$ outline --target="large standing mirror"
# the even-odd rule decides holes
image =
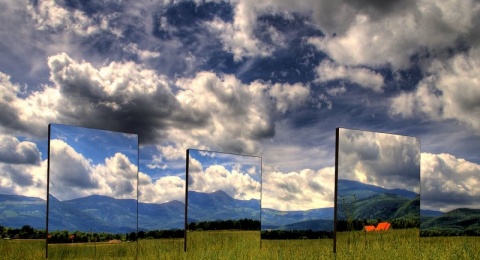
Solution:
[[[175,252],[176,255],[183,253],[185,200],[185,188],[186,182],[185,159],[183,156],[170,160],[166,160],[159,151],[156,146],[146,145],[140,146],[140,158],[138,200],[138,259],[156,259]]]
[[[460,238],[466,249],[469,248],[469,243],[478,244],[480,235],[480,206],[479,202],[480,196],[480,168],[478,164],[472,163],[462,158],[457,158],[449,154],[438,154],[422,153],[422,182],[421,205],[421,216],[420,235],[422,238],[421,242],[427,244],[434,244],[443,239],[442,237],[471,237],[469,238]],[[458,240],[455,238],[448,239],[452,241]]]
[[[404,245],[406,240],[418,244],[420,216],[420,139],[413,137],[341,128],[337,128],[336,133],[336,156],[335,219],[334,253],[340,250],[351,251],[382,248],[384,250],[395,247],[401,241]]]
[[[261,213],[260,209],[261,201],[261,185],[262,161],[261,157],[225,153],[192,149],[188,149],[186,159],[187,177],[185,219],[185,236],[184,251],[214,251],[219,252],[228,247],[236,247],[240,246],[256,248],[260,247],[260,239]],[[203,245],[211,245],[207,249]]]
[[[333,221],[334,217],[333,196],[334,179],[333,170],[331,174],[324,172],[307,169],[300,172],[291,172],[287,173],[270,171],[264,174],[262,197],[262,231],[261,238],[267,242],[261,246],[270,244],[269,240],[273,241],[280,240],[297,240],[323,239],[322,243],[331,243],[327,240],[333,239]],[[310,241],[302,244],[312,243],[314,241]]]
[[[47,257],[63,259],[70,258],[78,258],[89,259],[110,257],[115,258],[136,257],[137,251],[137,224],[138,207],[137,200],[138,166],[138,135],[57,124],[50,124],[49,129],[47,222]]]

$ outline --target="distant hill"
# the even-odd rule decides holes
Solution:
[[[373,185],[367,184],[360,182],[351,180],[339,179],[338,182],[338,196],[341,198],[351,199],[355,194],[356,200],[367,198],[379,194],[392,194],[407,198],[412,199],[420,194],[403,189],[387,189]]]
[[[222,220],[231,219],[233,220],[246,218],[256,220],[260,220],[260,200],[253,199],[249,200],[238,200],[233,198],[223,191],[219,190],[211,193],[204,193],[193,191],[188,191],[188,222],[196,222],[212,220]]]
[[[50,195],[49,229],[54,230],[88,231],[93,230],[115,233],[123,233],[136,231],[137,203],[135,199],[117,199],[106,196],[94,195],[71,200],[61,201]],[[260,200],[236,200],[221,190],[213,193],[205,193],[193,192],[189,193],[190,204],[189,211],[189,220],[196,221],[223,219],[235,219],[248,218],[256,220],[260,220]],[[17,228],[28,225],[38,229],[45,229],[46,217],[46,201],[41,199],[15,195],[0,195],[0,225]],[[145,203],[138,203],[138,216],[139,230],[172,229],[183,229],[185,204],[176,200],[161,204]]]
[[[40,229],[44,229],[46,222],[46,201],[39,198],[16,195],[8,195],[0,194],[0,225],[10,227],[20,228],[24,225],[29,225],[35,228]]]
[[[136,208],[137,204],[135,200],[131,199],[117,199],[106,196],[93,195],[87,197],[64,201],[60,201],[50,194],[49,219],[49,230],[68,230],[73,231],[77,230],[86,232],[91,231],[117,233],[127,233],[136,231]]]
[[[339,219],[346,219],[351,216],[354,219],[372,219],[391,220],[396,219],[415,220],[419,221],[420,209],[420,199],[419,194],[403,189],[387,189],[373,185],[363,183],[356,181],[340,179],[338,182],[338,202],[337,200],[338,209],[337,213]]]
[[[361,199],[351,203],[338,203],[338,210],[337,214],[339,219],[347,219],[350,214],[355,219],[373,219],[390,220],[398,218],[419,218],[420,205],[419,196],[412,199],[410,199],[393,194],[387,194],[377,194],[370,197]]]
[[[280,211],[272,209],[266,208],[262,208],[262,229],[280,229],[289,225],[301,222],[309,221],[314,220],[326,220],[333,221],[334,214],[334,210],[333,206],[328,208],[324,208],[314,209],[303,211]],[[332,228],[333,230],[333,223]]]
[[[440,216],[444,214],[445,213],[441,211],[429,210],[423,210],[421,209],[420,213],[423,218],[423,216],[428,217],[436,217]]]
[[[139,227],[140,230],[151,230],[174,229],[184,229],[184,217],[185,203],[175,200],[160,204],[148,203],[139,203],[139,213],[138,217]]]
[[[447,236],[470,235],[480,236],[480,209],[459,208],[448,212],[440,216],[427,219],[421,223],[421,236]]]
[[[405,203],[400,206],[392,216],[391,218],[417,218],[417,220],[420,216],[420,196],[417,196],[411,200],[406,201]]]
[[[277,230],[302,230],[323,231],[333,231],[334,224],[333,220],[317,219],[313,220],[310,220],[302,221],[282,226],[281,226],[275,229]]]
[[[131,232],[135,230],[137,201],[130,199],[117,199],[106,196],[93,195],[87,197],[64,201],[61,201],[50,195],[50,230],[78,230],[82,231],[99,230],[115,233]],[[189,221],[197,221],[224,219],[238,219],[247,218],[259,220],[260,200],[236,200],[221,190],[211,193],[189,192]],[[26,224],[38,229],[45,229],[46,209],[46,201],[41,199],[15,195],[0,195],[0,225],[19,228]],[[176,200],[160,204],[148,203],[138,203],[138,221],[140,230],[171,229],[183,229],[185,204]],[[308,221],[322,221],[323,225],[333,220],[333,208],[325,208],[302,211],[281,211],[265,208],[262,212],[262,229],[276,228],[287,229],[294,227],[299,228],[303,226],[307,229],[312,228]]]

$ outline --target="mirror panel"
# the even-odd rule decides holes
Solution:
[[[185,159],[182,155],[181,158],[169,159],[164,158],[156,145],[142,145],[140,148],[140,164],[138,198],[138,244],[139,250],[138,259],[155,259],[167,252],[178,251],[179,254],[184,253],[182,249],[184,237],[185,189],[186,182]]]
[[[339,128],[337,132],[336,154],[335,223],[334,251],[341,250],[354,251],[360,248],[372,248],[380,246],[383,248],[394,247],[397,241],[408,239],[417,241],[419,235],[420,215],[420,144],[419,138],[358,130]]]
[[[137,201],[138,167],[138,135],[87,128],[56,124],[49,124],[49,142],[47,218],[47,257],[56,258],[134,257],[137,253],[137,243],[126,243],[137,240],[138,206]],[[108,246],[110,250],[96,250]]]
[[[444,153],[438,154],[422,153],[422,170],[421,215],[420,236],[423,238],[421,243],[432,243],[432,241],[438,241],[438,237],[448,237],[459,236],[480,237],[480,206],[479,202],[480,196],[479,188],[480,180],[480,167],[476,164],[460,158]],[[467,249],[467,240],[462,240]],[[475,241],[476,238],[471,238],[470,241]]]
[[[261,198],[262,162],[260,157],[192,149],[188,149],[187,154],[187,180],[185,218],[185,237],[184,250],[194,251],[201,250],[220,250],[225,247],[234,246],[239,241],[245,241],[245,246],[260,247]],[[201,248],[197,245],[204,240],[214,241],[216,247],[208,248]]]

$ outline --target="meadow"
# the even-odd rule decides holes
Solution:
[[[406,230],[395,230],[373,233],[366,233],[361,231],[349,232],[339,232],[337,240],[337,251],[336,255],[332,252],[333,246],[333,239],[303,240],[260,240],[258,231],[194,231],[188,233],[187,253],[183,252],[183,239],[151,239],[140,240],[138,244],[134,242],[112,243],[94,243],[53,245],[49,245],[49,258],[54,259],[136,259],[200,259],[457,259],[475,259],[480,253],[480,237],[430,237],[418,239],[418,229],[408,229]],[[0,259],[43,259],[45,255],[45,242],[41,240],[0,240]]]

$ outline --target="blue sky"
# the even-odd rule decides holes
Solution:
[[[50,188],[49,193],[62,201],[92,195],[105,195],[125,199],[137,199],[138,153],[138,138],[137,134],[131,134],[87,128],[57,124],[50,124]]]
[[[112,157],[117,153],[121,153],[128,157],[130,162],[136,165],[137,163],[138,151],[138,137],[136,134],[132,134],[108,131],[103,130],[56,124],[51,124],[51,140],[58,139],[62,140],[75,150],[77,152],[85,156],[95,164],[104,163],[105,158]]]
[[[172,1],[26,1],[0,0],[0,88],[0,155],[1,193],[43,197],[46,178],[46,144],[48,123],[55,123],[139,134],[140,147],[140,199],[146,202],[163,202],[174,199],[182,200],[181,191],[186,149],[193,148],[261,156],[263,164],[263,190],[268,198],[263,206],[285,210],[307,209],[333,205],[333,179],[335,127],[343,127],[419,137],[421,141],[422,208],[446,210],[457,207],[475,207],[480,199],[480,120],[480,87],[478,69],[480,62],[480,3],[471,0],[445,1],[424,0],[414,1],[341,1],[313,0],[285,1],[218,0]]]

